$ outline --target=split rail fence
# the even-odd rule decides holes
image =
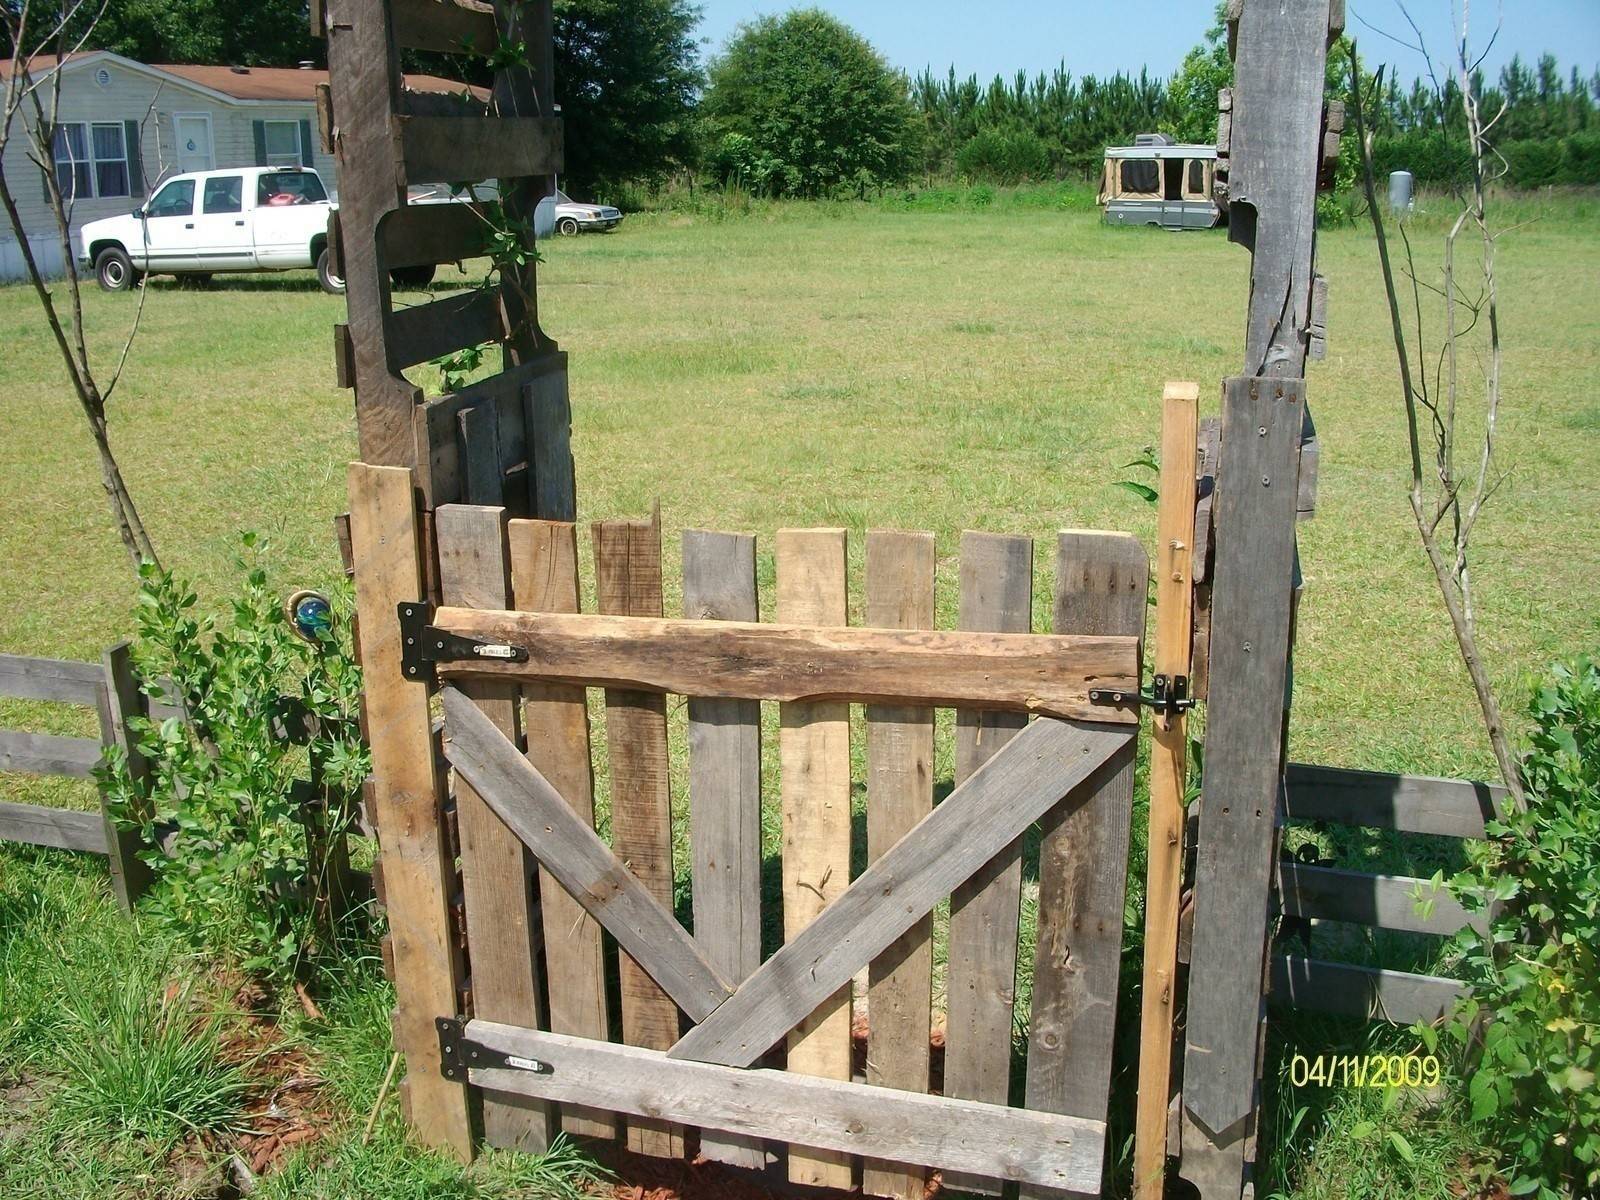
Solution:
[[[101,729],[98,739],[0,729],[0,772],[91,779],[108,748],[119,747],[128,754],[130,770],[137,773],[144,767],[126,724],[130,716],[149,716],[160,719],[177,712],[144,696],[131,662],[128,643],[119,643],[106,651],[100,664],[0,654],[0,697],[94,708]],[[136,833],[120,828],[106,809],[102,790],[100,811],[71,810],[29,803],[0,802],[0,841],[87,852],[107,856],[114,894],[126,911],[149,884],[149,868],[136,857],[141,845]]]

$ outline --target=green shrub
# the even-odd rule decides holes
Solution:
[[[361,679],[346,641],[334,630],[321,633],[315,646],[296,636],[261,566],[240,560],[246,583],[225,620],[195,615],[196,594],[168,573],[146,566],[138,604],[136,658],[146,681],[168,676],[188,718],[133,722],[139,750],[152,767],[144,780],[131,779],[124,756],[112,755],[104,774],[116,814],[142,830],[155,879],[145,909],[194,944],[263,977],[283,981],[306,974],[316,956],[332,949],[338,862],[327,851],[341,842],[369,767],[356,722]],[[306,804],[313,775],[321,780],[315,817]],[[298,746],[285,730],[309,730],[309,742]],[[244,535],[245,554],[257,553],[255,535]]]
[[[955,163],[958,172],[967,178],[1007,184],[1046,179],[1052,174],[1050,149],[1038,135],[1026,129],[1000,129],[988,128],[977,133],[956,152]]]
[[[1532,698],[1532,745],[1522,764],[1528,807],[1490,826],[1494,849],[1451,885],[1468,907],[1481,911],[1493,901],[1508,905],[1485,938],[1469,931],[1458,936],[1472,993],[1446,1025],[1446,1035],[1478,1060],[1469,1074],[1468,1095],[1474,1119],[1485,1123],[1512,1176],[1511,1193],[1553,1199],[1564,1194],[1593,1195],[1600,1186],[1600,978],[1596,952],[1600,938],[1600,665],[1586,657],[1556,668]],[[1433,1030],[1420,1031],[1432,1047]]]

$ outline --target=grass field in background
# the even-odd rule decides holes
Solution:
[[[717,209],[633,216],[618,234],[553,242],[541,273],[542,322],[570,353],[580,519],[638,516],[662,502],[670,613],[679,610],[678,531],[688,526],[753,531],[760,537],[764,616],[772,615],[772,532],[781,526],[842,525],[851,529],[852,618],[860,620],[863,532],[870,527],[929,528],[938,535],[940,623],[955,624],[958,537],[964,528],[1033,534],[1037,544],[1035,628],[1047,625],[1056,528],[1132,529],[1152,545],[1155,511],[1113,484],[1158,435],[1159,397],[1166,379],[1199,380],[1205,412],[1216,412],[1220,379],[1240,367],[1249,257],[1219,232],[1180,235],[1103,227],[1080,195],[943,193],[862,205],[761,205],[724,216]],[[237,532],[253,528],[270,537],[272,572],[285,587],[325,585],[339,577],[329,518],[344,508],[344,465],[356,455],[351,397],[333,386],[331,326],[344,307],[305,275],[221,279],[207,291],[155,283],[127,374],[112,403],[113,437],[160,554],[215,604],[234,588]],[[1320,261],[1331,285],[1329,360],[1311,368],[1310,395],[1323,443],[1319,517],[1301,528],[1306,590],[1301,610],[1292,752],[1303,760],[1423,773],[1489,777],[1493,765],[1405,504],[1408,455],[1371,236],[1355,228],[1324,233]],[[1572,198],[1519,202],[1500,253],[1507,384],[1499,454],[1510,475],[1481,525],[1475,571],[1485,656],[1513,709],[1526,679],[1551,659],[1600,644],[1599,551],[1590,535],[1600,496],[1600,204]],[[7,430],[0,451],[0,651],[88,658],[131,630],[132,576],[108,520],[90,444],[29,290],[0,288],[0,386]],[[1450,1108],[1398,1114],[1422,1165],[1401,1162],[1373,1141],[1372,1096],[1326,1096],[1308,1119],[1293,1096],[1274,1101],[1274,1130],[1296,1138],[1273,1163],[1306,1197],[1341,1195],[1358,1170],[1372,1195],[1440,1195],[1458,1159],[1476,1149]],[[0,850],[0,900],[63,904],[69,939],[110,918],[94,863],[45,864],[35,851]],[[88,293],[90,341],[110,360],[135,300]],[[336,1058],[356,1027],[369,1074],[382,1026],[338,1016],[306,1036]],[[0,701],[0,726],[87,733],[72,711]],[[57,923],[19,919],[10,962],[52,953]],[[0,1183],[21,1177],[38,1148],[0,1133]],[[71,788],[0,776],[6,799],[62,800]],[[1438,258],[1439,221],[1423,215],[1413,231],[1423,261]],[[1351,1030],[1303,1025],[1302,1039],[1350,1039]],[[361,1119],[370,1087],[340,1109]],[[71,1187],[94,1194],[92,1171]],[[466,280],[446,269],[440,291]],[[339,1154],[367,1154],[347,1137]]]

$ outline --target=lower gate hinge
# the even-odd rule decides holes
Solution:
[[[482,642],[434,627],[431,623],[433,609],[430,603],[420,601],[399,603],[398,611],[401,639],[401,661],[403,677],[408,680],[432,683],[435,679],[435,664],[442,662],[458,662],[480,660],[503,662],[525,662],[530,657],[526,649],[505,644]]]
[[[554,1066],[544,1061],[522,1057],[491,1049],[468,1039],[465,1034],[465,1019],[458,1017],[438,1017],[435,1022],[439,1037],[441,1073],[446,1079],[462,1083],[468,1082],[468,1070],[473,1069],[519,1070],[538,1074],[554,1074]]]
[[[1087,696],[1091,704],[1113,706],[1131,705],[1148,707],[1163,715],[1172,716],[1195,708],[1199,701],[1189,696],[1189,678],[1183,675],[1170,676],[1158,674],[1153,677],[1152,691],[1148,693],[1106,689],[1090,689]]]

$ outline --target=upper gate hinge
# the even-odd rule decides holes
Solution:
[[[486,660],[502,662],[525,662],[530,657],[526,649],[501,643],[482,642],[434,627],[431,623],[433,609],[430,603],[419,601],[399,603],[398,608],[401,642],[402,675],[408,680],[432,683],[435,679],[435,663]]]
[[[1189,696],[1189,678],[1183,675],[1170,676],[1158,674],[1153,677],[1152,691],[1148,693],[1103,689],[1090,689],[1087,695],[1091,704],[1111,706],[1132,705],[1148,707],[1165,716],[1173,716],[1196,707],[1199,701]]]
[[[465,1019],[458,1017],[438,1017],[436,1021],[440,1050],[441,1073],[445,1079],[466,1084],[469,1069],[503,1069],[520,1070],[538,1074],[554,1074],[553,1064],[539,1060],[526,1058],[491,1049],[468,1039],[465,1035]]]

